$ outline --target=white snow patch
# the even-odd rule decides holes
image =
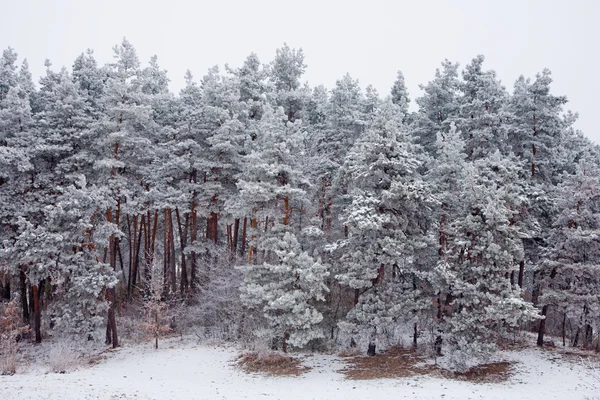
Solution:
[[[590,386],[584,366],[563,357],[557,352],[549,352],[532,349],[501,353],[505,359],[516,362],[516,373],[508,382],[493,384],[479,384],[427,376],[411,378],[364,381],[347,380],[337,371],[345,366],[343,360],[337,356],[317,354],[303,356],[304,364],[313,368],[301,377],[270,377],[245,373],[236,368],[233,361],[240,351],[232,347],[213,347],[172,339],[163,342],[163,348],[155,350],[148,345],[117,349],[112,356],[96,365],[67,374],[43,374],[38,367],[13,376],[0,376],[0,398],[14,400],[30,398],[42,398],[46,400],[123,399],[153,400],[220,399],[279,399],[283,400],[318,399],[338,400],[369,399],[387,400],[408,399],[454,399],[458,400],[479,399],[583,399],[596,394]]]

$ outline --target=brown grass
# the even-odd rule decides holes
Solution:
[[[255,351],[246,351],[239,356],[236,360],[236,365],[246,372],[251,373],[260,373],[272,376],[298,376],[310,370],[310,368],[302,365],[301,360],[283,353],[272,351],[259,352]]]
[[[430,366],[416,366],[423,361],[413,349],[406,349],[399,347],[393,347],[383,354],[372,356],[359,356],[348,358],[347,363],[347,367],[339,371],[349,379],[356,380],[363,380],[387,378],[400,378],[413,376],[427,374],[432,367]]]
[[[452,379],[477,383],[499,383],[507,381],[512,375],[512,370],[513,364],[509,362],[504,361],[500,362],[497,362],[479,365],[471,368],[465,372],[461,373],[457,372],[443,371],[440,370],[442,376]]]
[[[356,380],[364,380],[388,378],[403,378],[422,375],[435,375],[445,378],[480,383],[497,383],[507,381],[512,374],[512,364],[508,362],[499,362],[484,364],[474,367],[463,373],[457,373],[442,369],[437,366],[424,364],[425,357],[421,355],[412,349],[406,349],[399,347],[394,347],[382,354],[370,357],[366,356],[349,357],[346,362],[348,366],[338,372],[345,375],[347,379]]]

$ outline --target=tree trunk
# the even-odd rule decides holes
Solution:
[[[158,211],[156,210],[154,214],[154,219],[151,238],[150,243],[150,252],[149,256],[150,262],[151,269],[154,262],[156,237],[158,226]]]
[[[127,297],[131,296],[131,279],[133,263],[133,249],[135,248],[134,244],[135,238],[135,233],[132,237],[131,224],[131,220],[128,214],[126,217],[127,222],[128,234],[128,264],[127,287]]]
[[[169,260],[170,262],[171,278],[172,292],[176,294],[177,288],[177,277],[175,249],[174,228],[173,220],[172,215],[172,210],[168,208],[169,226],[168,251],[170,252]]]
[[[585,328],[584,344],[584,348],[588,349],[592,349],[593,339],[593,330],[592,326],[588,324]]]
[[[538,332],[537,345],[541,347],[542,346],[544,345],[544,339],[546,324],[546,318],[548,310],[548,305],[543,305],[541,315],[544,317],[540,321]]]
[[[375,356],[376,354],[376,344],[372,342],[370,342],[368,346],[367,356]]]
[[[287,353],[287,349],[289,336],[290,336],[288,332],[285,332],[283,336],[282,347],[282,351],[285,353]]]
[[[163,275],[164,279],[163,286],[163,292],[165,296],[168,295],[169,291],[168,284],[169,286],[168,263],[167,240],[168,229],[167,216],[167,211],[165,208],[163,211],[163,271]]]
[[[521,289],[523,287],[524,271],[525,265],[525,261],[523,260],[521,260],[519,264],[518,284],[518,285]]]
[[[581,328],[579,326],[576,332],[575,337],[573,341],[572,347],[577,347],[579,343],[579,337]]]
[[[416,322],[414,323],[413,332],[413,347],[417,348],[418,332],[418,327]]]
[[[110,342],[106,344],[111,344],[114,349],[118,346],[118,341],[116,321],[115,317],[116,297],[116,287],[107,288],[107,299],[109,303],[109,309],[107,323],[107,343],[110,335]],[[116,250],[118,242],[118,238],[111,236],[109,239],[109,261],[111,269],[116,272],[116,256],[117,252]],[[110,208],[107,212],[107,221],[113,223],[112,212]],[[118,218],[118,211],[117,213],[117,220]],[[120,202],[116,203],[120,205]]]
[[[139,255],[141,247],[141,242],[143,229],[145,225],[145,217],[142,215],[138,229],[136,224],[137,237],[135,240],[135,253],[133,265],[132,280],[132,285],[131,289],[134,290],[136,286],[137,282],[138,271],[139,261]],[[135,225],[138,217],[136,215],[134,218],[134,223]]]
[[[247,217],[244,217],[242,231],[242,235],[240,251],[240,256],[243,256],[245,252],[246,247],[247,229]]]
[[[289,225],[291,210],[289,204],[289,198],[290,197],[286,196],[284,198],[284,210],[283,225]]]
[[[232,256],[235,256],[237,250],[237,246],[239,233],[239,228],[240,222],[238,217],[234,221],[233,229],[232,248]]]
[[[566,313],[567,312],[563,313],[562,332],[562,342],[564,348],[566,345],[566,325],[567,315]]]
[[[40,344],[42,340],[41,331],[41,313],[40,296],[39,289],[38,285],[33,285],[32,287],[33,297],[34,319],[35,342]]]
[[[106,344],[112,345],[115,349],[118,345],[118,341],[117,328],[115,314],[115,309],[116,297],[115,288],[107,288],[107,296],[109,303],[107,330]]]
[[[192,251],[190,255],[191,261],[191,278],[190,282],[191,292],[195,294],[197,283],[197,256],[195,251]],[[197,240],[197,213],[195,203],[193,206],[191,218],[191,245],[195,245]]]
[[[182,226],[180,215],[178,208],[176,208],[176,216],[178,224],[178,229],[180,241],[181,251],[181,294],[182,296],[187,292],[188,288],[188,281],[186,264],[186,260],[184,252],[186,243],[186,236],[188,225],[189,215],[186,215],[185,226]]]
[[[27,284],[25,272],[22,268],[19,273],[21,303],[22,307],[23,319],[25,323],[29,324],[30,320],[29,306],[27,296]]]
[[[255,232],[257,228],[257,220],[255,216],[254,215],[251,219],[251,224],[252,234],[250,239],[252,243],[250,244],[248,252],[248,264],[252,264],[253,260],[256,260],[256,257],[254,256],[255,248],[253,241],[254,241],[256,237]]]

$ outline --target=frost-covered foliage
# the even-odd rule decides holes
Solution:
[[[346,183],[351,203],[345,209],[342,217],[349,235],[330,248],[340,256],[336,271],[336,278],[341,285],[355,290],[354,307],[347,316],[346,329],[370,331],[372,336],[391,328],[399,321],[417,318],[431,305],[426,293],[430,287],[431,267],[421,263],[420,259],[432,246],[432,238],[427,232],[432,207],[435,202],[429,186],[420,175],[418,170],[422,163],[417,156],[417,147],[412,143],[402,122],[403,115],[400,107],[388,99],[375,114],[373,122],[369,130],[355,145],[346,157],[342,178]]]
[[[245,273],[245,279],[242,288],[242,299],[248,306],[261,308],[264,315],[267,319],[274,335],[282,337],[284,349],[287,342],[296,347],[304,347],[309,341],[323,337],[323,333],[318,324],[322,321],[323,317],[316,307],[316,302],[324,300],[324,295],[327,291],[324,281],[329,274],[326,267],[319,260],[315,260],[302,250],[294,234],[285,231],[282,236],[275,234],[262,242],[262,249],[266,252],[273,254],[272,261],[261,264],[250,264],[239,268]]]
[[[413,112],[404,74],[398,72],[385,100],[375,88],[344,74],[329,88],[304,83],[305,52],[283,45],[265,65],[252,53],[236,67],[210,67],[197,82],[188,70],[185,87],[177,94],[169,92],[169,79],[155,55],[143,64],[129,40],[115,46],[113,62],[99,66],[91,49],[77,57],[71,68],[54,69],[49,60],[37,87],[27,66],[10,47],[0,56],[0,302],[6,298],[38,342],[48,335],[66,335],[120,345],[117,322],[135,313],[121,311],[147,300],[149,321],[127,321],[126,331],[145,323],[155,339],[168,329],[248,343],[260,336],[268,338],[274,346],[325,348],[335,342],[370,344],[369,352],[396,341],[425,345],[425,330],[437,354],[448,354],[453,368],[462,369],[474,360],[490,355],[496,344],[523,328],[537,328],[542,346],[546,330],[569,338],[572,345],[597,346],[600,309],[598,302],[598,208],[600,149],[572,127],[577,115],[565,110],[566,97],[551,93],[551,73],[545,69],[531,80],[521,76],[509,93],[478,55],[463,69],[446,59],[425,86]]]
[[[541,281],[545,287],[539,302],[558,308],[562,313],[575,319],[578,333],[580,330],[584,345],[590,347],[594,339],[592,330],[600,324],[600,190],[599,167],[587,160],[581,160],[574,175],[565,175],[563,182],[558,186],[556,195],[559,212],[554,224],[554,228],[549,239],[550,248],[547,257],[540,270]]]
[[[536,310],[530,303],[522,299],[521,290],[509,278],[510,272],[523,257],[523,245],[521,239],[525,233],[513,222],[525,200],[525,196],[518,189],[518,168],[510,159],[504,158],[497,152],[489,157],[476,162],[467,172],[464,182],[465,188],[459,197],[465,212],[460,218],[448,222],[454,226],[453,233],[446,249],[442,249],[437,268],[448,288],[443,330],[443,336],[448,343],[453,367],[462,371],[468,366],[467,361],[476,358],[486,358],[494,349],[498,338],[506,338],[524,322],[535,318]]]

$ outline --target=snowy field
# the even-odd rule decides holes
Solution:
[[[149,345],[121,348],[109,353],[95,365],[83,367],[66,374],[49,373],[39,365],[22,366],[18,374],[11,376],[0,376],[0,400],[15,400],[41,398],[45,400],[126,399],[148,400],[189,399],[279,399],[283,400],[310,399],[348,400],[357,399],[397,400],[402,399],[560,399],[577,400],[598,395],[591,386],[591,380],[582,364],[572,357],[562,357],[559,351],[543,351],[532,349],[501,353],[502,358],[516,362],[514,375],[507,382],[494,384],[480,384],[427,376],[412,378],[359,381],[348,380],[338,371],[345,366],[343,359],[328,355],[304,356],[304,364],[313,368],[301,377],[272,377],[245,374],[232,363],[240,351],[231,347],[201,345],[173,340],[164,343],[163,349],[155,350]]]

